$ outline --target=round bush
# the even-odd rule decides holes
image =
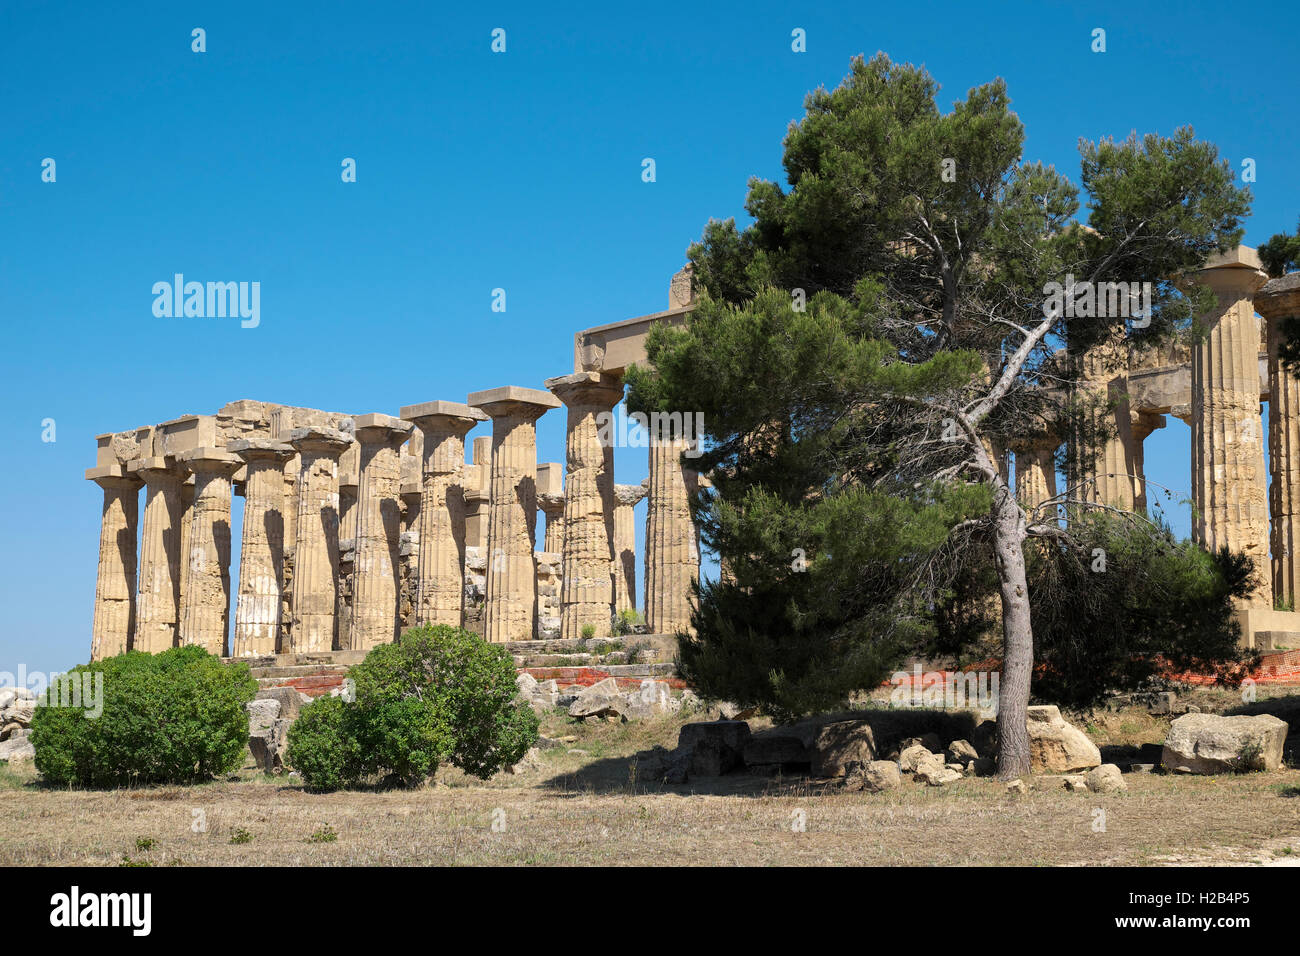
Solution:
[[[290,732],[288,762],[312,788],[329,789],[353,785],[365,776],[379,776],[389,783],[411,786],[434,774],[442,761],[449,761],[466,772],[485,779],[522,758],[537,739],[538,720],[530,707],[517,701],[516,670],[507,652],[460,628],[441,625],[410,629],[395,642],[375,648],[348,674],[355,684],[356,698],[352,703],[318,701],[308,706]],[[320,708],[304,732],[297,725]]]
[[[132,652],[72,669],[72,679],[95,682],[102,673],[102,712],[95,718],[83,707],[37,706],[32,722],[31,736],[37,768],[50,783],[92,787],[195,782],[233,771],[240,764],[248,737],[247,702],[253,699],[258,686],[244,663],[225,664],[198,646],[185,646],[154,654]]]

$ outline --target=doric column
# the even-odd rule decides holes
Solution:
[[[246,463],[245,496],[234,636],[231,655],[236,658],[272,655],[280,650],[284,578],[285,510],[283,467],[294,455],[294,449],[286,443],[259,438],[234,440],[226,447]]]
[[[460,626],[462,621],[464,559],[466,543],[464,481],[466,469],[464,439],[469,430],[489,417],[468,405],[446,401],[432,401],[399,409],[401,417],[419,428],[423,436],[423,453],[419,523],[419,546],[416,615],[416,623]]]
[[[1056,496],[1057,492],[1054,452],[1059,443],[1055,437],[1045,436],[1013,444],[1015,459],[1015,492],[1020,505],[1026,512],[1030,512]],[[1037,518],[1050,520],[1053,516],[1045,513]]]
[[[368,414],[355,417],[355,433],[360,448],[356,538],[352,590],[352,627],[346,646],[353,650],[366,650],[396,640],[400,623],[398,613],[398,577],[401,517],[399,448],[409,437],[413,428],[409,422],[384,414]]]
[[[634,506],[647,495],[647,485],[626,485],[616,484],[614,488],[615,494],[615,506],[613,528],[615,613],[636,609],[635,564],[635,521]]]
[[[191,513],[186,575],[179,634],[181,645],[197,645],[217,656],[226,656],[230,594],[231,525],[231,478],[243,463],[239,457],[221,449],[201,447],[187,452],[180,457],[195,477],[195,494]]]
[[[491,416],[493,424],[489,517],[488,523],[486,589],[484,610],[485,640],[494,643],[533,639],[536,634],[536,574],[534,554],[536,511],[535,471],[536,467],[535,423],[545,412],[561,404],[546,391],[506,386],[470,394],[467,403]]]
[[[546,517],[544,544],[542,549],[544,552],[562,555],[563,547],[564,509],[564,465],[557,463],[542,463],[537,466],[537,494],[538,506],[544,513]]]
[[[1145,475],[1144,441],[1153,430],[1166,427],[1166,419],[1164,415],[1151,412],[1139,412],[1130,410],[1131,439],[1130,458],[1133,467],[1134,511],[1139,514],[1146,514],[1148,509],[1148,496]]]
[[[290,443],[298,453],[301,465],[298,481],[297,525],[291,619],[288,652],[296,653],[326,651],[334,649],[339,567],[338,462],[341,455],[352,442],[352,437],[336,429],[321,427],[302,427],[290,431]]]
[[[561,612],[561,639],[578,639],[589,625],[597,636],[607,636],[610,632],[614,603],[613,579],[614,453],[607,416],[623,397],[621,378],[589,371],[546,380],[546,387],[567,406],[565,502]]]
[[[684,438],[652,434],[650,438],[645,560],[646,564],[645,612],[646,622],[652,633],[672,633],[688,631],[693,607],[692,585],[698,575],[699,557],[697,540],[689,505],[696,483],[695,473],[682,465],[682,455],[692,444]]]
[[[135,595],[136,585],[138,498],[142,480],[128,474],[120,464],[114,464],[86,470],[86,479],[95,481],[103,491],[103,501],[94,615],[92,631],[92,660],[100,660],[121,654],[131,648],[135,629]]]
[[[1128,511],[1134,510],[1136,464],[1133,459],[1133,439],[1127,396],[1128,346],[1122,330],[1118,332],[1090,349],[1081,356],[1079,390],[1080,396],[1088,405],[1089,425],[1079,437],[1079,446],[1075,451],[1077,474],[1071,476],[1071,481],[1079,486],[1076,492],[1082,499]],[[1087,447],[1097,441],[1101,442],[1098,448]]]
[[[179,625],[183,620],[183,611],[190,567],[190,549],[189,538],[193,522],[193,508],[195,497],[195,477],[187,471],[185,477],[180,486],[180,539],[179,562],[178,636],[179,641]]]
[[[1260,401],[1258,356],[1260,337],[1250,297],[1268,278],[1260,269],[1254,250],[1240,246],[1209,263],[1199,276],[1218,295],[1218,306],[1208,318],[1209,334],[1192,348],[1193,452],[1200,460],[1194,497],[1197,507],[1196,538],[1210,551],[1225,547],[1246,553],[1257,569],[1259,582],[1253,603],[1272,606],[1268,511]]]
[[[136,607],[136,634],[131,648],[155,654],[175,646],[178,638],[181,554],[181,487],[186,474],[165,457],[150,457],[131,461],[128,471],[145,483],[145,509],[141,539],[139,577]]]
[[[1254,296],[1254,309],[1266,320],[1270,406],[1269,411],[1269,444],[1271,543],[1273,582],[1273,594],[1276,601],[1299,610],[1297,596],[1300,592],[1300,563],[1297,559],[1300,533],[1300,379],[1279,362],[1278,352],[1281,336],[1281,323],[1286,319],[1300,320],[1300,273],[1292,273],[1267,282]]]

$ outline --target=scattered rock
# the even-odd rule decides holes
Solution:
[[[0,762],[15,762],[27,759],[35,759],[35,748],[26,735],[12,737],[0,743]]]
[[[946,751],[947,762],[964,766],[971,761],[978,759],[980,755],[974,746],[966,740],[955,740],[948,747]]]
[[[1020,794],[1026,793],[1026,788],[1022,780],[1016,779],[1006,783],[1006,790],[1011,793]]]
[[[1126,791],[1128,786],[1124,780],[1118,767],[1113,764],[1103,764],[1089,772],[1085,777],[1086,790],[1096,793],[1103,794]]]
[[[745,707],[729,701],[721,701],[716,705],[723,720],[734,721],[743,721],[757,714],[757,708],[751,706]]]
[[[1135,773],[1153,773],[1157,765],[1149,763],[1132,763],[1129,768],[1130,772]]]
[[[257,767],[265,774],[281,774],[285,768],[285,757],[288,745],[287,734],[292,721],[280,718],[273,721],[270,727],[258,730],[250,734],[248,746]]]
[[[542,769],[543,765],[540,748],[532,747],[527,752],[516,764],[509,768],[507,772],[513,775],[520,775]]]
[[[644,679],[638,690],[626,694],[620,709],[622,716],[631,719],[647,719],[678,711],[681,706],[681,702],[672,696],[670,687],[667,681],[650,679]]]
[[[1148,709],[1150,714],[1157,716],[1163,716],[1172,713],[1176,703],[1177,697],[1176,693],[1167,691],[1153,694]]]
[[[1027,708],[1027,727],[1030,740],[1031,773],[1067,774],[1085,771],[1102,764],[1099,750],[1082,731],[1065,721],[1056,705],[1035,705]]]
[[[916,774],[918,780],[923,780],[928,786],[943,786],[961,779],[961,773],[940,764],[930,763],[924,763]]]
[[[698,777],[710,777],[719,776],[742,764],[744,749],[751,737],[749,725],[743,721],[720,721],[690,723],[682,726],[679,734],[678,751],[690,752],[689,774]]]
[[[568,712],[570,716],[578,718],[613,715],[621,715],[620,706],[623,702],[623,696],[614,677],[609,677],[582,690],[570,706]]]
[[[281,717],[281,705],[279,701],[274,699],[255,699],[245,704],[249,717],[249,728],[250,734],[271,728],[275,721]]]
[[[1084,775],[1067,775],[1062,778],[1063,788],[1070,792],[1085,792],[1087,789],[1086,780]]]
[[[558,683],[554,680],[539,682],[526,672],[518,674],[516,681],[520,698],[531,706],[535,712],[541,713],[556,707],[559,699]]]
[[[870,725],[864,720],[847,720],[828,724],[819,729],[813,742],[812,749],[811,772],[814,777],[838,777],[844,775],[847,764],[855,761],[865,765],[876,759],[874,737]]]
[[[255,700],[274,700],[280,703],[280,717],[291,721],[296,719],[305,705],[311,702],[312,698],[300,692],[295,688],[286,686],[260,688],[255,695]]]
[[[1281,769],[1284,742],[1288,732],[1288,723],[1270,715],[1228,716],[1193,713],[1178,718],[1172,723],[1163,747],[1162,763],[1166,771],[1211,774],[1260,770],[1273,771]]]
[[[941,739],[936,733],[930,732],[918,737],[905,738],[899,745],[901,751],[918,745],[923,747],[933,753],[942,753],[944,749]]]
[[[941,758],[931,752],[921,744],[917,743],[909,746],[900,753],[899,762],[902,772],[913,773],[917,771],[919,765],[924,762],[938,761],[942,763]]]

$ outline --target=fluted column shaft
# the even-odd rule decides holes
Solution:
[[[137,558],[137,527],[140,480],[127,474],[119,464],[89,470],[86,477],[96,482],[103,491],[103,501],[94,615],[92,630],[92,660],[100,660],[123,653],[131,648],[135,627],[135,601]]]
[[[351,441],[350,437],[334,429],[320,428],[296,428],[290,434],[290,443],[298,453],[301,464],[298,480],[297,525],[292,601],[292,612],[288,652],[299,653],[332,650],[335,644],[339,567],[338,460]]]
[[[400,626],[398,606],[398,569],[401,521],[399,448],[412,432],[411,424],[388,415],[367,415],[356,418],[356,436],[360,447],[355,554],[352,582],[352,627],[347,647],[353,650],[366,650],[395,640]]]
[[[291,445],[262,439],[232,441],[228,447],[246,463],[245,502],[242,527],[241,554],[232,655],[237,658],[271,655],[280,651],[284,578],[285,498],[284,465],[294,454]]]
[[[537,598],[534,550],[536,517],[536,444],[535,423],[542,414],[560,404],[547,393],[530,389],[507,387],[471,394],[467,403],[491,416],[493,424],[484,616],[485,640],[494,643],[533,639],[536,635]]]
[[[217,656],[226,656],[230,594],[231,522],[231,478],[241,463],[239,458],[227,452],[211,448],[200,448],[183,455],[183,461],[195,476],[195,491],[188,538],[187,571],[180,626],[180,644],[197,645]]]
[[[615,485],[614,533],[613,538],[614,559],[615,613],[636,609],[635,565],[636,561],[635,544],[635,518],[634,507],[647,493],[647,488],[641,485]]]
[[[1300,534],[1300,379],[1281,364],[1278,355],[1283,319],[1300,319],[1300,273],[1293,273],[1267,282],[1254,297],[1253,307],[1266,319],[1270,402],[1269,415],[1269,459],[1270,481],[1269,493],[1273,590],[1275,601],[1300,610],[1300,560],[1296,560]]]
[[[1079,388],[1088,404],[1098,403],[1099,407],[1089,408],[1088,413],[1092,417],[1089,439],[1101,436],[1099,448],[1080,448],[1078,466],[1082,472],[1073,478],[1079,485],[1079,495],[1085,500],[1128,511],[1134,510],[1136,502],[1135,486],[1137,466],[1133,454],[1133,440],[1127,396],[1127,376],[1128,348],[1123,333],[1117,331],[1113,336],[1090,349],[1082,356]]]
[[[464,565],[466,541],[464,482],[466,469],[464,439],[468,431],[488,416],[464,404],[438,401],[401,408],[400,416],[416,425],[423,434],[423,455],[418,523],[419,545],[416,620],[421,624],[461,626],[463,619]]]
[[[695,473],[681,465],[682,455],[690,443],[680,438],[656,438],[652,435],[649,452],[649,478],[646,529],[646,569],[645,618],[650,630],[655,633],[689,632],[693,601],[691,588],[698,575],[699,558],[697,541],[689,505],[695,482]]]
[[[177,645],[180,604],[181,490],[184,474],[164,459],[155,457],[133,461],[129,469],[145,483],[145,511],[141,536],[136,633],[132,648],[154,654]]]
[[[1021,507],[1029,513],[1057,495],[1055,467],[1053,455],[1058,442],[1053,439],[1044,439],[1040,441],[1032,441],[1014,446],[1015,462],[1016,495]],[[1051,515],[1038,516],[1050,520]]]
[[[1208,336],[1192,348],[1193,450],[1199,460],[1194,497],[1197,507],[1196,538],[1210,551],[1226,547],[1247,554],[1258,572],[1258,585],[1252,603],[1272,605],[1271,568],[1269,556],[1268,498],[1265,479],[1258,359],[1260,337],[1250,297],[1266,278],[1256,269],[1238,266],[1218,266],[1200,273],[1218,296],[1217,314],[1210,316]]]
[[[549,553],[562,554],[564,545],[564,518],[565,500],[563,495],[538,495],[539,508],[544,512],[546,519],[543,550]]]
[[[614,607],[614,451],[608,427],[602,429],[602,420],[622,398],[623,388],[619,379],[589,371],[547,380],[546,385],[567,407],[564,540],[561,609],[561,639],[579,638],[588,627],[598,636],[609,635]]]

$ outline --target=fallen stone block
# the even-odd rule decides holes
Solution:
[[[1162,764],[1167,771],[1200,774],[1211,774],[1254,771],[1275,771],[1282,767],[1283,747],[1288,731],[1288,723],[1270,715],[1228,716],[1194,713],[1180,717],[1173,721],[1163,747]]]
[[[305,705],[311,702],[312,698],[289,686],[260,688],[255,695],[255,700],[274,700],[280,704],[280,710],[279,717],[291,721],[296,719]]]
[[[1127,785],[1122,776],[1120,769],[1115,764],[1103,764],[1085,775],[1085,783],[1087,791],[1102,794],[1127,791]]]
[[[853,762],[867,764],[876,759],[875,741],[871,728],[865,720],[847,720],[828,724],[820,728],[813,742],[812,749],[811,772],[814,777],[836,777],[844,775],[847,764]]]
[[[679,733],[678,750],[691,753],[689,774],[698,777],[709,777],[723,775],[743,763],[744,748],[752,736],[747,722],[720,720],[719,721],[691,723],[683,726]]]
[[[567,710],[570,716],[584,719],[590,717],[614,715],[621,716],[621,707],[624,695],[618,687],[616,678],[609,677],[580,691]]]
[[[1069,723],[1060,715],[1059,708],[1053,705],[1038,705],[1027,708],[1027,726],[1029,737],[1032,773],[1069,774],[1086,771],[1101,764],[1100,751],[1083,732]]]

